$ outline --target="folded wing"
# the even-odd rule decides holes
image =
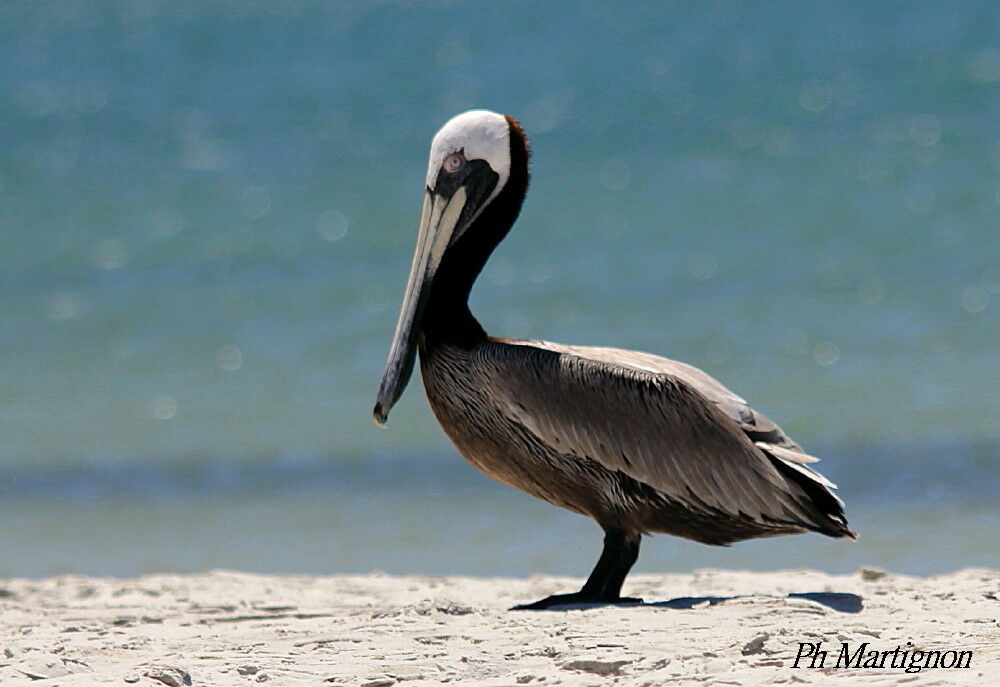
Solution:
[[[489,360],[483,360],[504,380],[491,391],[508,416],[550,446],[568,456],[590,459],[647,485],[695,510],[714,512],[780,526],[801,527],[833,536],[853,536],[845,522],[842,504],[830,490],[834,485],[806,465],[818,460],[806,454],[773,423],[709,375],[692,366],[649,354],[610,348],[572,346],[536,341],[496,342],[487,349]]]

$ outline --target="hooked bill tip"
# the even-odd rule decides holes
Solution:
[[[384,409],[381,403],[376,403],[376,404],[373,410],[373,421],[375,425],[385,429],[387,420],[388,414]]]

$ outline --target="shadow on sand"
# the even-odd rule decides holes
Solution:
[[[843,613],[857,613],[863,610],[863,600],[861,596],[850,593],[826,592],[817,592],[813,593],[790,593],[785,597],[766,595],[745,595],[690,597],[680,597],[665,601],[651,602],[610,604],[602,603],[574,603],[558,604],[546,609],[515,609],[519,610],[552,610],[556,611],[575,610],[587,610],[609,606],[636,607],[652,607],[685,610],[706,605],[712,606],[740,598],[783,598],[806,599]]]
[[[842,613],[857,613],[863,610],[863,600],[861,596],[850,593],[823,592],[815,593],[790,593],[785,597],[771,597],[775,598],[796,598],[810,600]],[[739,598],[750,598],[750,595],[737,595],[733,596],[682,597],[660,602],[653,602],[640,604],[644,606],[660,607],[675,609],[690,609],[703,604],[714,605]]]

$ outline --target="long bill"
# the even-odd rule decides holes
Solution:
[[[466,201],[466,189],[460,186],[449,199],[428,189],[424,200],[416,247],[392,343],[377,395],[372,417],[377,425],[385,426],[389,412],[402,394],[412,374],[417,350],[419,327],[430,292],[435,273],[447,248],[455,235]]]

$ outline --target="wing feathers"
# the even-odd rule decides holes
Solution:
[[[755,445],[771,454],[788,462],[800,464],[807,464],[819,462],[819,459],[802,452],[788,449],[781,446],[761,441],[755,441]]]
[[[813,488],[799,483],[803,477],[824,492],[835,485],[805,465],[818,460],[804,452],[773,423],[715,380],[697,368],[647,354],[613,349],[566,346],[545,342],[490,342],[484,364],[493,367],[499,382],[490,386],[504,412],[541,440],[569,456],[594,460],[608,469],[621,472],[694,509],[729,513],[758,521],[793,524],[822,531],[833,531],[829,509],[817,505]],[[775,460],[801,476],[795,480],[771,461]]]

